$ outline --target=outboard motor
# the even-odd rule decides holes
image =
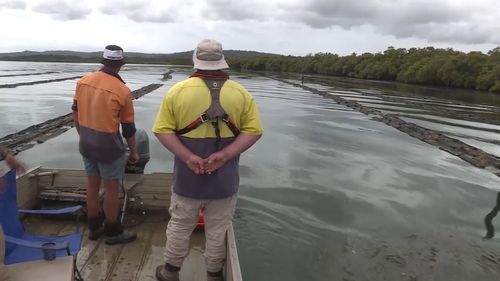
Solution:
[[[150,158],[149,145],[149,139],[147,134],[145,130],[141,129],[137,129],[135,134],[136,146],[139,157],[138,161],[134,164],[127,162],[125,169],[125,173],[138,174],[144,174],[144,169]],[[129,151],[127,146],[127,156]],[[125,143],[126,145],[126,140]]]

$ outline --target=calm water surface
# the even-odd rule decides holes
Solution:
[[[251,75],[232,76],[253,94],[261,112],[265,130],[264,138],[241,157],[241,187],[235,222],[240,259],[244,280],[413,280],[400,267],[390,268],[396,260],[385,255],[380,261],[376,249],[385,250],[409,237],[428,237],[422,244],[436,243],[436,252],[445,253],[452,248],[460,253],[466,265],[469,244],[500,252],[498,240],[484,242],[480,240],[484,233],[483,218],[494,206],[496,193],[500,188],[500,179],[487,171],[473,167],[464,161],[362,114],[324,98],[275,80]],[[367,105],[403,115],[408,120],[461,139],[499,156],[500,151],[495,143],[499,139],[500,125],[462,120],[450,112],[475,112],[489,116],[498,112],[498,97],[485,94],[475,99],[469,98],[464,91],[456,91],[453,102],[448,101],[453,92],[409,86],[398,88],[392,84],[372,83],[349,80],[319,78],[306,80],[307,85],[349,98]],[[69,112],[76,80],[0,90],[0,136]],[[58,167],[83,168],[77,146],[77,133],[72,130],[20,154],[20,158],[30,166],[40,165]],[[52,74],[0,78],[0,84],[5,84],[61,78],[84,74],[99,68],[97,64],[24,63],[0,62],[0,75],[56,71]],[[186,78],[190,71],[177,69],[172,78],[163,87],[135,101],[137,127],[150,131],[163,95],[172,84]],[[153,83],[161,83],[162,74],[168,70],[165,66],[127,66],[120,73],[132,90]],[[152,158],[146,171],[170,172],[173,166],[173,158],[149,132]],[[446,263],[455,276],[430,274],[429,280],[467,280],[470,273],[482,271],[480,262],[465,267]],[[442,240],[460,233],[464,236],[464,246],[447,246]],[[491,280],[492,272],[471,275],[477,280]],[[402,257],[417,255],[404,247],[396,246]],[[361,255],[360,248],[368,257],[355,262],[355,255]],[[393,275],[381,275],[379,268],[393,271]]]

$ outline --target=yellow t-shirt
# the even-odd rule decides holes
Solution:
[[[201,78],[196,77],[192,77],[176,84],[168,91],[163,100],[159,110],[152,130],[156,133],[172,133],[185,127],[198,118],[201,114],[207,110],[211,102],[211,97],[209,89]],[[250,93],[242,86],[238,83],[232,80],[227,80],[224,84],[220,92],[220,104],[242,134],[258,135],[262,134],[263,129],[258,110],[254,100]],[[212,138],[216,137],[214,128],[210,122],[206,122],[190,132],[182,135],[191,138]],[[231,131],[225,124],[221,123],[220,127],[221,131],[221,137],[234,137]]]

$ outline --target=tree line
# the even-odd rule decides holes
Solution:
[[[11,61],[20,61],[43,62],[58,62],[81,63],[99,63],[101,58],[97,56],[95,57],[86,57],[67,55],[46,55],[43,54],[39,55],[29,55],[10,57],[4,57],[0,56],[0,60]],[[178,65],[192,65],[192,61],[191,58],[186,58],[178,57],[180,58],[170,57],[167,55],[160,55],[152,57],[147,57],[131,56],[124,58],[128,64],[158,64],[165,65],[163,64]]]
[[[396,81],[406,83],[432,85],[481,90],[500,93],[500,46],[486,53],[478,52],[466,53],[449,49],[442,49],[431,47],[410,49],[389,47],[385,52],[371,54],[373,53],[353,54],[346,56],[330,53],[320,53],[303,56],[285,56],[243,51],[228,51],[226,56],[231,69],[241,71],[259,71],[282,72],[305,74],[316,74],[377,80]],[[128,63],[153,64],[192,65],[191,53],[185,52],[177,55],[158,54],[148,55],[141,54],[137,55],[131,54],[125,58]],[[57,54],[29,54],[21,56],[0,56],[0,60],[21,61],[81,62],[95,63],[99,61],[99,57]]]
[[[364,53],[359,55],[355,53],[347,56],[341,56],[331,53],[323,53],[311,54],[303,57],[297,56],[270,56],[248,57],[229,57],[228,62],[232,69],[243,71],[260,71],[283,72],[306,74],[316,74],[378,80],[395,81],[416,84],[432,85],[480,90],[500,93],[500,46],[486,53],[478,52],[465,53],[451,49],[443,49],[431,47],[407,49],[390,47],[382,53]]]

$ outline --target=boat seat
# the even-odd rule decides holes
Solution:
[[[85,203],[87,190],[86,187],[76,186],[65,186],[51,185],[46,187],[44,187],[41,191],[39,196],[41,200],[60,201],[71,202],[76,202]],[[100,188],[99,195],[101,201],[104,197],[104,189]]]
[[[64,274],[61,279],[55,279],[50,276],[40,278],[47,275],[40,274],[44,271],[49,272],[46,268],[50,264],[55,267],[54,270],[64,273],[65,261],[53,261],[62,258],[68,258],[72,265],[68,267],[72,271],[77,269],[73,266],[76,261],[76,256],[81,249],[82,235],[78,228],[78,215],[76,215],[76,232],[70,234],[59,236],[55,236],[37,235],[27,232],[19,220],[19,213],[57,216],[63,214],[79,212],[82,208],[81,206],[75,206],[57,210],[32,210],[18,209],[17,204],[17,189],[16,174],[15,170],[11,170],[2,177],[6,184],[6,189],[0,195],[0,223],[2,227],[1,241],[4,248],[3,255],[3,264],[7,265],[1,269],[13,277],[6,280],[71,280],[75,277],[73,272],[69,272],[70,279]],[[22,270],[23,266],[29,262],[29,270]],[[77,270],[77,280],[83,280],[80,274]],[[32,268],[40,268],[39,272],[30,269]],[[47,263],[46,259],[51,259],[51,262]],[[18,267],[16,264],[23,264]]]
[[[36,178],[43,177],[50,177],[50,184],[42,189],[39,196],[40,199],[45,202],[71,202],[72,204],[79,203],[85,206],[87,189],[85,184],[64,184],[66,185],[57,184],[57,179],[58,171],[51,171],[49,172],[44,172],[30,175],[30,177]],[[120,212],[120,219],[122,223],[126,212],[127,203],[130,196],[130,192],[142,179],[143,174],[125,174],[124,180],[119,182],[122,192],[123,203]],[[100,187],[99,194],[100,201],[103,202],[105,189]]]
[[[4,265],[3,261],[5,249],[5,241],[2,227],[0,224],[0,272],[1,280],[10,281],[24,281],[28,280],[51,281],[74,281],[74,261],[72,256],[60,257],[51,261],[41,260],[20,263],[8,265]]]

